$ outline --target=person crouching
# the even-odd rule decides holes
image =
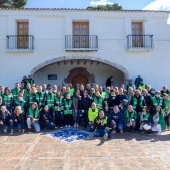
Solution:
[[[109,131],[108,121],[108,117],[104,115],[104,111],[102,110],[99,111],[99,116],[95,118],[94,123],[94,125],[96,128],[94,132],[94,135],[98,137],[103,137],[103,142],[107,140]]]
[[[53,121],[53,114],[52,109],[50,112],[50,108],[49,110],[48,106],[47,104],[41,112],[43,121],[47,129],[48,128],[54,130],[55,128]]]
[[[19,132],[20,132],[24,133],[25,131],[25,122],[23,112],[21,106],[17,106],[16,108],[15,106],[15,109],[12,115],[13,121],[13,126],[17,128]]]
[[[39,112],[41,111],[39,111],[37,103],[33,102],[35,103],[32,103],[30,108],[28,109],[27,116],[27,123],[28,129],[31,129],[31,126],[32,124],[36,132],[40,132],[40,128],[39,119],[40,115]]]

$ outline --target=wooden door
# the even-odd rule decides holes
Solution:
[[[88,82],[87,78],[81,75],[78,75],[74,77],[72,81],[72,84],[75,89],[77,83],[82,84],[83,84],[85,88],[86,86],[88,83]]]
[[[73,47],[76,48],[89,48],[89,23],[87,22],[73,22]]]
[[[18,22],[17,25],[17,48],[26,48],[24,49],[28,48],[28,47],[29,43],[28,45],[29,40],[28,33],[28,29],[29,25],[28,22]]]
[[[133,47],[143,47],[143,33],[142,22],[132,22],[132,35],[133,35],[132,39],[132,43]]]

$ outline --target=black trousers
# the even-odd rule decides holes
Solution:
[[[65,116],[64,114],[65,121],[65,125],[71,125],[72,123],[72,114],[66,114]]]

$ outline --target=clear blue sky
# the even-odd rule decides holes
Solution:
[[[155,0],[28,0],[28,2],[26,6],[26,8],[85,8],[90,5],[90,2],[94,1],[94,2],[98,1],[103,2],[111,2],[120,4],[123,8],[124,9],[142,9],[146,6],[152,2],[157,1]]]

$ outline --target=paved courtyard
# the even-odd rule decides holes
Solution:
[[[170,132],[164,132],[162,136],[143,134],[136,132],[133,134],[126,133],[122,134],[113,134],[111,139],[105,142],[104,144],[100,142],[100,138],[94,138],[94,137],[87,139],[70,143],[63,142],[53,138],[46,136],[45,133],[34,133],[30,134],[26,133],[22,135],[17,134],[11,135],[6,135],[6,136],[2,133],[0,133],[0,170],[63,170],[109,170],[126,170],[151,169],[155,170],[159,169],[164,170],[170,170]]]

